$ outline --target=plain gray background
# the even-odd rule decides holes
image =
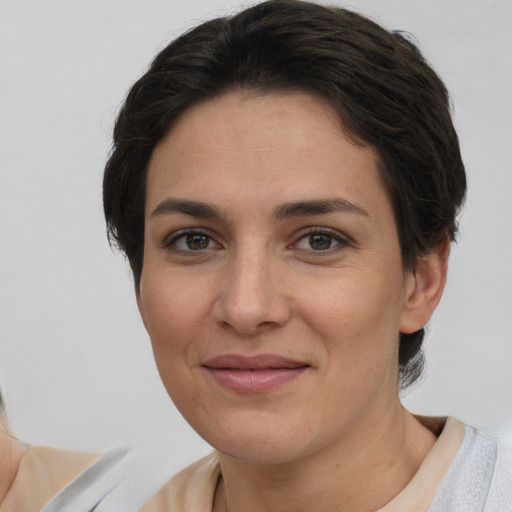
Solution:
[[[121,444],[160,444],[178,468],[209,450],[180,417],[162,387],[153,362],[149,341],[138,317],[128,267],[121,256],[113,254],[106,242],[101,203],[101,178],[116,112],[130,84],[142,73],[153,55],[174,37],[203,20],[232,11],[238,0],[0,0],[0,380],[13,430],[21,439],[33,443],[95,450]],[[509,326],[512,315],[512,209],[509,199],[512,194],[511,152],[512,138],[512,68],[510,60],[512,12],[511,0],[363,0],[331,3],[359,10],[390,28],[411,32],[450,89],[469,181],[469,195],[462,219],[459,243],[453,248],[447,290],[433,321],[426,349],[428,362],[424,382],[406,395],[405,402],[412,410],[423,414],[452,415],[477,426],[494,428],[512,438],[512,337]]]

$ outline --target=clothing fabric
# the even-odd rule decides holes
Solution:
[[[134,449],[116,448],[103,453],[88,453],[64,450],[53,448],[27,445],[15,479],[0,505],[0,512],[136,512],[162,485],[168,477],[172,461],[154,445],[142,445]]]
[[[175,462],[168,454],[168,450],[162,450],[162,446],[155,442],[150,442],[133,449],[110,471],[105,475],[98,475],[94,486],[83,485],[86,490],[96,495],[101,494],[99,485],[111,486],[112,490],[103,496],[93,512],[137,512],[143,504],[158,491],[174,470]],[[45,512],[62,512],[58,505],[55,509],[42,511]],[[73,507],[65,509],[65,512],[74,512],[79,509]]]
[[[117,490],[129,474],[130,466],[127,462],[131,453],[126,449],[114,449],[104,453],[78,475],[58,493],[42,508],[40,512],[95,512],[101,510],[101,503]]]
[[[46,447],[26,446],[25,453],[22,458],[15,479],[0,505],[0,512],[26,512],[39,511],[50,499],[99,458],[101,454],[95,453],[75,452]]]
[[[440,487],[437,492],[428,512],[462,511],[467,512],[512,512],[512,451],[502,448],[491,434],[479,431],[470,427],[466,427],[466,434],[463,442]]]
[[[512,452],[504,449],[491,434],[478,431],[453,418],[447,418],[443,429],[440,419],[417,417],[421,422],[439,436],[437,441],[408,485],[392,500],[377,512],[512,512]],[[185,469],[176,475],[150,500],[141,508],[139,512],[211,512],[215,492],[221,475],[219,454],[215,452]]]
[[[0,505],[0,512],[126,512],[135,511],[148,498],[149,486],[130,486],[129,490],[124,487],[138,466],[139,458],[126,449],[113,449],[102,454],[63,450],[54,448],[28,445],[17,472],[15,479]]]

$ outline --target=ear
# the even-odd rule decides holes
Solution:
[[[450,241],[447,235],[444,240],[432,251],[419,259],[415,269],[406,276],[405,297],[405,303],[400,322],[400,333],[413,333],[424,327],[428,322],[441,299],[446,281]]]

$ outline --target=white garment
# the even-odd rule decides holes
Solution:
[[[479,431],[471,427],[466,427],[466,433],[462,444],[446,475],[442,481],[427,512],[512,512],[512,451],[504,449],[491,434]]]

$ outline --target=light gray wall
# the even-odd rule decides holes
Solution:
[[[238,0],[0,0],[0,380],[14,432],[29,442],[94,450],[121,443],[159,442],[172,451],[176,468],[208,450],[179,416],[165,394],[154,366],[149,343],[138,317],[127,266],[122,258],[113,254],[106,243],[101,207],[101,177],[115,113],[129,85],[140,75],[155,52],[183,30],[239,4]],[[445,296],[433,322],[427,349],[428,363],[425,381],[404,399],[413,410],[426,414],[451,414],[473,424],[503,430],[512,429],[512,337],[509,326],[512,315],[512,209],[509,199],[512,194],[511,152],[512,136],[512,67],[510,62],[512,7],[510,0],[362,0],[343,3],[379,20],[387,26],[411,32],[450,88],[469,179],[469,198],[462,220],[460,239],[452,254],[449,280]]]

